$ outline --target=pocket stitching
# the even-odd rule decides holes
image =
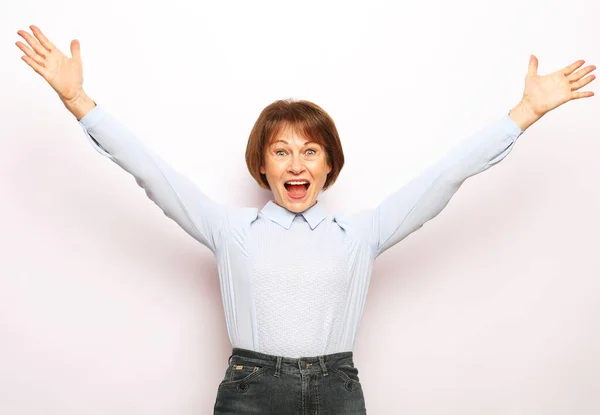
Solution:
[[[248,382],[259,376],[267,371],[269,367],[268,366],[264,366],[264,367],[252,372],[245,377],[241,379],[232,381],[222,382],[219,386],[219,388],[224,387],[233,386],[243,382]]]
[[[333,372],[340,376],[345,382],[345,385],[346,389],[351,391],[354,390],[351,385],[352,383],[356,384],[357,387],[362,387],[361,382],[350,377],[345,373],[341,370],[336,367],[330,367],[329,369]]]

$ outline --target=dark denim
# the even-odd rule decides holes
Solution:
[[[362,388],[358,375],[358,369],[354,367],[353,352],[349,351],[320,356],[293,358],[265,354],[247,349],[233,348],[233,352],[229,359],[229,365],[219,386],[213,415],[367,415]]]

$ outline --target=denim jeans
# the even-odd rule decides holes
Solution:
[[[247,349],[233,348],[224,377],[219,385],[213,415],[366,415],[366,408],[361,384],[353,360],[353,352],[349,351],[319,356],[294,358],[265,354]]]

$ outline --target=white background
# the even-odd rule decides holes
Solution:
[[[73,37],[81,41],[86,91],[175,167],[190,177],[213,199],[239,206],[263,206],[271,193],[259,189],[246,170],[244,154],[249,132],[261,109],[278,98],[305,98],[322,106],[337,122],[347,161],[336,185],[320,196],[329,212],[371,207],[443,156],[452,145],[508,112],[520,100],[530,52],[539,57],[539,73],[548,74],[582,58],[589,64],[600,65],[600,3],[594,0],[422,1],[418,2],[142,1],[3,1],[0,12],[0,413],[10,415],[45,414],[186,415],[211,413],[231,349],[225,326],[214,256],[160,212],[130,175],[92,149],[74,117],[65,109],[47,83],[20,59],[17,31],[36,23],[65,54]],[[598,151],[600,103],[596,81],[581,90],[595,90],[596,96],[566,103],[532,126],[520,138],[510,155],[495,167],[467,181],[440,215],[377,260],[354,353],[370,415],[591,414],[600,413],[600,257],[598,247],[600,197]]]

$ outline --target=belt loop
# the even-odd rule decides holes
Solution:
[[[321,367],[323,371],[323,376],[328,376],[328,374],[327,369],[324,362],[324,358],[323,356],[319,356],[319,360]]]
[[[232,353],[228,360],[228,365],[232,364],[231,363],[231,360],[234,354],[235,353]]]
[[[277,356],[276,370],[275,371],[274,376],[280,377],[280,373],[282,358],[281,356]]]

